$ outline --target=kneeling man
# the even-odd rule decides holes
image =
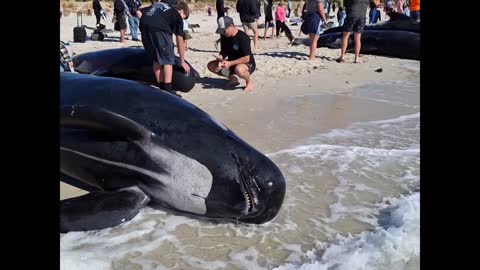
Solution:
[[[221,47],[220,56],[215,60],[208,63],[208,69],[212,72],[221,75],[227,76],[229,79],[226,87],[234,87],[239,84],[238,80],[236,76],[240,77],[246,81],[246,87],[243,89],[248,92],[253,90],[254,86],[252,78],[252,74],[256,67],[254,58],[251,49],[251,41],[247,34],[237,29],[231,17],[225,16],[218,19],[218,27],[216,33],[221,35],[221,39],[220,43]]]

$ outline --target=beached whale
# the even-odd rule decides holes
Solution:
[[[390,20],[382,22],[375,24],[365,25],[364,31],[373,30],[385,30],[390,31],[394,30],[411,32],[420,33],[420,23],[415,21],[410,17],[400,13],[394,12],[389,14]],[[339,32],[343,32],[343,27],[340,26],[338,27],[331,28],[324,31],[321,36],[324,34],[334,33]]]
[[[90,52],[76,55],[72,58],[76,72],[100,76],[120,78],[137,81],[153,85],[157,85],[157,83],[152,68],[152,62],[147,56],[143,48],[117,48]],[[176,56],[176,63],[173,67],[172,86],[173,90],[184,92],[188,92],[194,87],[196,82],[200,77],[199,73],[187,62],[190,67],[190,73],[188,76],[179,63],[179,58]]]
[[[257,224],[270,221],[276,216],[282,205],[286,190],[285,180],[280,170],[270,159],[241,139],[229,129],[201,110],[187,101],[143,84],[129,80],[72,73],[60,73],[60,161],[61,181],[91,192],[82,196],[61,201],[60,232],[102,229],[114,226],[131,219],[146,205],[170,209],[175,212]]]
[[[369,30],[363,32],[361,36],[361,49],[360,53],[365,54],[387,56],[406,59],[420,60],[420,34],[411,32],[403,31],[370,30]],[[343,33],[333,33],[329,34],[321,35],[316,47],[326,47],[336,49],[341,49],[341,42]],[[348,49],[347,51],[353,52],[354,48],[354,35],[350,35]]]
[[[403,31],[371,30],[367,30],[362,33],[361,38],[361,49],[360,53],[365,54],[386,56],[407,59],[420,60],[420,34],[412,32]],[[342,40],[343,32],[335,32],[337,33],[321,34],[316,47],[325,47],[333,49],[340,49]],[[302,45],[309,46],[309,38],[296,38],[293,43],[296,45]],[[354,35],[350,35],[347,52],[354,52]]]

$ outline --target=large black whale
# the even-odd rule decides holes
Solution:
[[[197,215],[259,224],[272,220],[279,212],[285,196],[286,184],[281,171],[271,160],[241,139],[230,130],[203,111],[186,101],[143,84],[123,79],[71,73],[60,73],[60,165],[61,181],[89,191],[86,195],[61,201],[60,227],[62,232],[100,229],[115,226],[134,217],[144,205],[160,205],[178,212],[185,212]]]
[[[76,71],[80,73],[89,74],[100,76],[113,77],[127,79],[141,82],[152,85],[157,85],[152,66],[152,62],[147,56],[143,48],[134,48],[129,47],[125,48],[118,48],[95,51],[79,54],[72,58]],[[187,62],[190,67],[190,74],[187,75],[179,62],[179,58],[175,57],[176,63],[173,67],[172,82],[172,88],[177,91],[188,92],[193,88],[200,77],[199,73]]]

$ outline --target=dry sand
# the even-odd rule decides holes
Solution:
[[[419,63],[416,61],[368,55],[363,55],[361,64],[353,64],[354,56],[347,53],[346,62],[340,64],[335,61],[341,51],[325,48],[317,49],[317,61],[308,61],[308,46],[290,46],[286,37],[259,40],[259,51],[254,54],[257,66],[254,75],[255,88],[251,93],[243,92],[241,87],[245,86],[244,81],[240,80],[240,87],[234,90],[223,90],[222,86],[226,79],[209,72],[206,67],[208,62],[214,59],[212,55],[218,53],[214,46],[214,42],[219,36],[215,34],[216,24],[216,16],[208,16],[204,14],[192,14],[189,19],[189,24],[199,24],[188,43],[187,59],[203,78],[190,93],[182,94],[183,98],[199,107],[227,126],[246,141],[264,153],[273,152],[285,148],[297,140],[336,128],[342,128],[353,122],[362,121],[379,120],[400,115],[404,112],[392,110],[384,111],[335,95],[325,95],[320,108],[312,105],[308,98],[301,99],[294,104],[289,103],[290,97],[349,92],[354,88],[366,83],[387,80],[419,80],[419,74],[399,66],[404,64]],[[131,46],[142,46],[141,42],[128,41],[124,44],[119,43],[119,32],[109,33],[109,41],[88,41],[84,43],[73,43],[73,28],[76,24],[76,15],[61,18],[61,40],[70,42],[75,52],[80,53],[98,50]],[[61,199],[82,194],[77,189],[61,184]],[[93,27],[95,23],[95,16],[83,16],[83,23]],[[297,38],[300,26],[289,26]],[[231,14],[237,26],[241,23],[238,14]],[[107,29],[114,29],[110,17],[107,23]],[[384,71],[380,73],[373,71],[381,67]],[[93,31],[87,30],[87,36]],[[262,37],[264,30],[260,29]]]

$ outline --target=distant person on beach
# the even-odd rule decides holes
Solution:
[[[140,7],[142,5],[141,0],[126,0],[127,5],[130,16],[128,16],[128,21],[132,38],[133,41],[140,41],[138,37],[139,25],[139,20],[136,15],[136,12]]]
[[[387,6],[385,7],[389,8],[394,9],[394,5],[392,0],[387,0]]]
[[[337,18],[338,22],[338,26],[340,26],[340,27],[344,25],[344,23],[346,16],[346,12],[344,4],[344,0],[334,0],[334,4],[338,5]]]
[[[369,24],[375,24],[378,22],[380,14],[380,12],[378,9],[378,8],[380,5],[380,0],[371,0],[370,3],[369,22]]]
[[[263,39],[266,39],[266,35],[269,28],[273,29],[272,30],[271,38],[272,37],[273,39],[274,33],[275,23],[274,23],[272,7],[273,9],[273,0],[265,0],[264,7],[265,25],[264,30],[264,34]],[[278,32],[277,35],[278,37]]]
[[[289,28],[286,24],[286,13],[287,13],[284,7],[284,3],[282,0],[278,3],[278,7],[277,7],[275,12],[276,24],[276,37],[279,38],[279,33],[281,29],[286,35],[289,40],[289,42],[292,42],[294,38]]]
[[[96,26],[98,27],[100,24],[102,16],[102,13],[101,13],[103,9],[101,5],[100,0],[93,0],[92,7],[93,5],[93,11],[96,18]]]
[[[417,22],[420,22],[420,0],[411,0],[410,3],[410,12],[411,18]]]
[[[175,64],[175,59],[173,39],[173,34],[175,34],[177,43],[177,48],[180,59],[180,64],[188,75],[191,69],[185,60],[185,44],[183,36],[184,20],[188,19],[190,13],[188,5],[185,1],[180,1],[173,7],[166,3],[159,1],[147,7],[143,8],[137,11],[137,15],[140,19],[140,27],[142,35],[142,41],[146,54],[153,62],[153,71],[159,88],[174,95],[179,96],[172,88],[173,65]]]
[[[224,0],[216,0],[216,5],[217,17],[217,21],[218,23],[218,19],[225,16],[226,9],[225,8]],[[218,44],[220,43],[221,37],[214,42],[214,44],[216,49],[218,49]]]
[[[291,17],[291,12],[293,8],[292,0],[288,0],[287,5],[287,10],[288,12],[286,17],[289,18]]]
[[[63,14],[63,7],[62,4],[63,6],[63,1],[60,1],[60,20],[62,18]]]
[[[341,52],[341,56],[337,60],[337,62],[344,62],[345,55],[348,44],[348,40],[351,32],[354,32],[355,54],[355,58],[354,63],[360,63],[360,59],[359,57],[361,46],[361,35],[364,30],[366,19],[366,14],[369,4],[369,0],[351,0],[346,2],[346,11],[347,15],[344,26],[343,32]]]
[[[310,43],[310,49],[309,60],[316,60],[316,55],[317,43],[320,37],[320,34],[323,33],[323,25],[328,23],[328,18],[326,14],[325,4],[325,0],[307,0],[306,5],[306,16],[303,23],[301,27],[302,32],[309,35]]]
[[[188,20],[184,19],[183,22],[183,36],[185,45],[185,49],[186,51],[188,50],[188,46],[187,41],[188,40],[192,38],[190,34],[189,33],[189,24]]]
[[[210,71],[219,75],[227,77],[229,79],[226,85],[227,88],[231,88],[237,86],[239,83],[236,77],[237,76],[245,80],[246,84],[244,91],[249,92],[253,90],[254,86],[252,75],[256,68],[256,64],[251,49],[251,44],[250,39],[246,33],[237,29],[231,17],[225,16],[218,20],[218,27],[216,31],[217,34],[221,34],[221,50],[217,60],[210,61],[207,66]]]
[[[218,19],[225,16],[225,7],[224,0],[216,0],[216,7],[217,17],[217,21],[218,23]]]
[[[395,10],[396,12],[401,13],[403,14],[405,5],[406,5],[405,0],[397,0]]]
[[[248,29],[252,30],[254,34],[254,50],[257,51],[258,49],[258,35],[259,37],[257,26],[257,19],[260,15],[259,4],[258,0],[238,0],[236,4],[236,9],[240,16],[240,18],[245,33],[248,35]]]
[[[128,8],[124,0],[115,0],[114,5],[114,13],[115,17],[114,30],[116,31],[120,31],[120,42],[125,44],[126,40],[126,36],[127,24],[126,17],[131,15],[128,12]]]

